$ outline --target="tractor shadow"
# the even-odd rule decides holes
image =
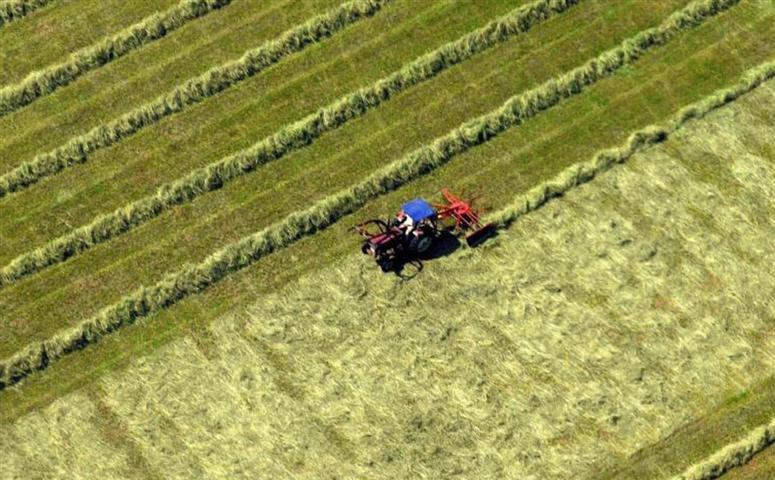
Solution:
[[[443,230],[435,240],[430,249],[422,254],[396,262],[392,272],[405,281],[411,280],[423,270],[424,262],[436,260],[450,255],[460,248],[461,244],[460,240],[449,231]]]

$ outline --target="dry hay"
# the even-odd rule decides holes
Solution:
[[[0,29],[6,24],[19,19],[52,2],[54,0],[5,0],[0,3]]]
[[[664,45],[687,29],[691,28],[737,4],[739,0],[697,0],[667,17],[659,26],[643,30],[580,66],[527,91],[513,96],[502,105],[486,114],[468,121],[444,135],[373,172],[361,181],[319,200],[306,209],[294,212],[268,227],[222,247],[198,264],[187,264],[150,287],[141,286],[91,317],[42,341],[33,341],[26,347],[0,362],[0,389],[17,383],[35,371],[45,369],[51,361],[84,348],[103,337],[152,313],[168,307],[188,296],[204,290],[234,272],[243,269],[266,255],[329,226],[372,200],[440,167],[461,153],[484,143],[505,131],[521,124],[566,99],[579,94],[588,86],[613,74],[619,69],[636,61],[650,50]],[[116,221],[127,223],[131,219],[123,217]]]
[[[518,34],[526,32],[537,24],[574,6],[580,0],[540,0],[520,7],[478,29],[423,55],[387,76],[342,97],[298,121],[287,125],[251,146],[205,166],[191,171],[181,178],[160,186],[155,193],[132,202],[109,213],[98,216],[89,223],[53,240],[42,246],[19,255],[0,270],[0,287],[67,259],[100,243],[108,241],[160,215],[175,206],[190,202],[208,192],[215,190],[269,162],[277,160],[300,148],[309,145],[326,132],[340,127],[352,120],[358,118],[404,91]]]
[[[138,362],[127,374],[114,375],[103,382],[107,404],[125,423],[128,431],[150,464],[170,478],[318,478],[325,473],[344,475],[354,479],[365,470],[348,467],[346,460],[352,453],[331,424],[336,420],[319,414],[303,402],[303,388],[287,388],[280,373],[262,353],[260,346],[247,340],[234,331],[231,324],[229,329],[212,333],[213,344],[206,358],[192,339],[183,340],[167,347],[159,355]]]
[[[774,443],[775,443],[775,418],[767,424],[758,427],[736,442],[729,444],[697,464],[693,465],[680,475],[676,476],[671,480],[709,480],[718,478],[731,469],[745,464],[755,455]]]
[[[129,466],[129,455],[101,436],[98,426],[100,414],[91,399],[82,393],[76,393],[58,400],[43,410],[29,415],[8,428],[3,427],[3,433],[0,437],[0,450],[2,454],[2,467],[0,471],[0,479],[26,480],[60,478],[86,479],[103,478],[141,478]]]
[[[0,116],[10,113],[72,82],[82,75],[117,59],[146,44],[161,38],[191,21],[230,4],[231,0],[182,0],[178,4],[164,12],[158,12],[123,30],[94,44],[72,53],[65,61],[28,74],[21,82],[0,88]]]
[[[210,329],[210,341],[181,339],[101,381],[106,403],[116,413],[150,465],[174,478],[222,476],[433,478],[458,474],[479,478],[580,478],[601,462],[615,462],[660,439],[723,399],[761,379],[775,368],[775,304],[775,282],[772,276],[775,197],[758,197],[775,186],[775,159],[762,154],[767,142],[741,143],[740,138],[775,139],[775,128],[750,112],[755,104],[773,102],[772,83],[688,126],[672,138],[512,224],[510,229],[477,250],[461,249],[444,259],[427,263],[423,272],[409,282],[382,273],[362,255],[349,257],[337,268],[316,273],[260,300],[244,315],[219,321]],[[721,160],[713,176],[702,176],[687,166],[694,155]],[[77,406],[81,400],[75,395],[62,402]]]
[[[99,149],[111,146],[142,129],[219,93],[255,75],[286,57],[335,34],[347,27],[376,13],[391,0],[352,0],[332,9],[288,30],[276,38],[244,53],[241,58],[212,68],[203,74],[188,80],[150,102],[139,106],[117,118],[101,124],[82,134],[69,139],[66,143],[48,152],[39,154],[0,176],[0,197],[25,188],[48,176],[53,175],[75,164],[86,162],[90,154]]]

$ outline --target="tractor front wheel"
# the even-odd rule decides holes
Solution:
[[[382,259],[378,261],[378,263],[383,272],[389,272],[393,270],[394,269],[394,265],[395,263],[393,259]]]

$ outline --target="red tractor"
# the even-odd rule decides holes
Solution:
[[[354,228],[364,238],[361,249],[363,253],[373,256],[381,269],[386,272],[394,269],[397,262],[414,259],[427,252],[445,229],[451,229],[462,232],[469,232],[466,237],[467,244],[472,247],[480,243],[495,231],[493,224],[481,225],[478,212],[472,209],[470,202],[464,202],[446,189],[441,189],[446,204],[434,205],[422,199],[414,199],[404,204],[396,216],[386,221],[372,219],[360,224]]]

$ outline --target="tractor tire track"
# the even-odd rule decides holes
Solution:
[[[0,362],[0,389],[13,385],[36,371],[46,369],[51,361],[84,348],[105,336],[144,317],[171,306],[190,295],[203,291],[225,277],[250,265],[267,255],[331,225],[346,215],[355,211],[371,200],[395,189],[446,164],[457,155],[484,143],[512,127],[517,126],[568,98],[581,93],[586,87],[636,61],[651,49],[664,45],[684,31],[691,28],[737,4],[739,0],[697,0],[668,17],[657,27],[646,29],[582,65],[535,88],[516,95],[491,112],[469,121],[445,135],[374,172],[359,183],[320,200],[307,209],[290,214],[283,220],[218,250],[198,264],[188,264],[150,287],[142,286],[88,319],[43,341],[35,342]],[[685,118],[696,115],[697,110],[691,108],[680,111]]]
[[[395,72],[320,109],[299,121],[284,127],[274,134],[243,150],[204,167],[194,170],[176,181],[163,185],[153,194],[133,202],[110,213],[95,218],[92,222],[54,240],[39,248],[16,257],[0,270],[0,287],[17,281],[44,268],[61,262],[96,245],[128,231],[160,215],[172,207],[190,202],[198,197],[254,170],[261,165],[281,158],[293,151],[310,144],[324,133],[335,129],[379,106],[404,91],[518,34],[525,33],[534,26],[569,9],[582,0],[540,0],[518,8],[478,29],[423,55]]]
[[[348,26],[375,14],[392,0],[352,0],[287,31],[279,37],[245,53],[240,59],[215,67],[199,76],[188,80],[172,90],[110,122],[95,127],[86,133],[71,139],[63,145],[49,152],[41,154],[0,176],[0,198],[10,193],[18,191],[74,165],[86,162],[89,155],[96,150],[108,147],[170,115],[177,113],[255,75],[286,57],[335,34]]]
[[[154,14],[110,37],[105,38],[93,45],[81,49],[73,53],[63,62],[31,73],[19,83],[0,88],[0,116],[6,115],[27,105],[41,97],[51,94],[59,88],[67,85],[90,71],[101,67],[149,43],[162,38],[190,21],[201,17],[213,11],[229,5],[232,0],[182,0],[179,4],[163,12]]]

